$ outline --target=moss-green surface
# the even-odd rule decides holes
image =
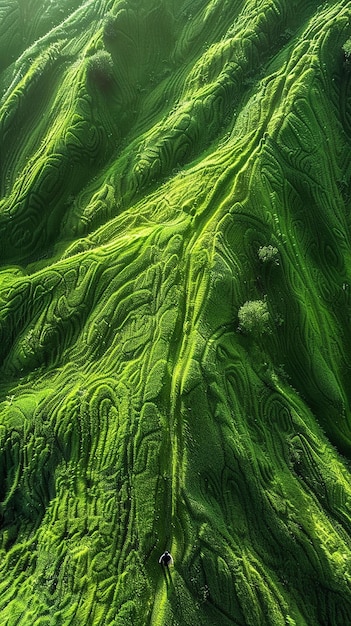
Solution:
[[[351,421],[350,404],[351,302],[350,182],[351,166],[351,3],[347,0],[319,3],[306,0],[63,0],[0,0],[0,329],[0,496],[1,500],[0,623],[9,626],[349,626],[351,617]],[[175,558],[171,584],[167,585],[157,560],[166,547]]]

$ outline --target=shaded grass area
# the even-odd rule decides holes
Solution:
[[[267,0],[240,2],[107,1],[44,3],[0,2],[1,83],[0,122],[1,178],[0,223],[0,477],[0,615],[6,625],[197,625],[284,626],[347,625],[351,609],[350,364],[350,151],[351,131],[349,42],[351,7],[341,0],[316,7],[313,2]],[[165,548],[172,552],[175,564],[167,579],[157,563]]]

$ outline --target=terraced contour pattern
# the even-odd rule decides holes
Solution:
[[[351,527],[350,304],[351,4],[346,0],[318,3],[306,0],[144,0],[0,0],[0,180],[0,329],[0,440],[1,504],[0,619],[6,626],[145,626],[317,626],[347,626],[351,613]],[[166,584],[157,560],[166,547],[175,557],[171,583]]]

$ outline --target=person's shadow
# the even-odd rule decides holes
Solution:
[[[164,564],[161,565],[167,588],[168,590],[173,584],[173,582],[171,573],[168,565],[162,565]]]

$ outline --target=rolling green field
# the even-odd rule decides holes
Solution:
[[[145,0],[0,0],[0,624],[11,626],[350,626],[351,616],[351,2],[343,0]],[[174,564],[169,581],[157,561],[165,548],[173,552]]]

